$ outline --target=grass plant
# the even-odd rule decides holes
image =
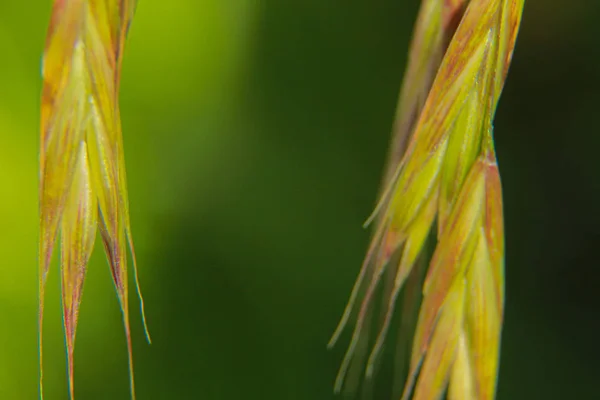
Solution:
[[[381,197],[368,222],[374,225],[373,237],[346,309],[328,346],[333,346],[348,323],[354,308],[358,309],[352,337],[335,383],[335,390],[340,392],[347,376],[353,380],[363,375],[368,382],[373,376],[388,335],[400,293],[404,292],[401,327],[412,333],[407,374],[401,367],[397,380],[402,382],[401,399],[438,400],[446,393],[450,400],[487,400],[495,397],[504,301],[504,240],[501,187],[493,140],[493,118],[509,69],[525,0],[423,0],[416,26],[401,94]],[[377,309],[374,304],[378,293],[382,293],[382,316],[373,322],[373,315]],[[405,329],[412,324],[410,309],[419,306],[415,329]],[[377,325],[374,341],[368,336],[373,325]],[[430,237],[434,243],[433,253],[425,246]],[[388,282],[382,290],[378,290],[383,280]]]
[[[44,304],[44,290],[54,250],[60,238],[60,260],[63,318],[66,338],[69,390],[70,397],[74,399],[74,347],[79,310],[87,265],[94,247],[96,233],[99,228],[122,311],[129,356],[131,396],[135,396],[130,328],[129,324],[127,254],[129,248],[132,254],[136,288],[143,308],[143,303],[138,282],[130,223],[122,135],[118,97],[121,67],[126,37],[135,9],[135,0],[55,0],[47,36],[43,61],[43,87],[41,107],[40,177],[39,188],[40,209],[39,290],[39,325],[40,397],[43,397],[42,327]]]

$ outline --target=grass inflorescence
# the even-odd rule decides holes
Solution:
[[[42,328],[45,286],[54,249],[60,236],[60,261],[64,328],[66,337],[69,389],[70,398],[74,398],[74,346],[79,309],[87,266],[99,228],[122,311],[129,355],[131,395],[135,397],[128,303],[127,250],[131,250],[138,294],[139,289],[130,223],[118,95],[122,58],[126,36],[135,10],[135,0],[55,0],[48,32],[43,60],[43,89],[41,105],[40,183],[39,320],[40,374],[40,397],[43,397]]]
[[[416,25],[401,93],[387,169],[379,202],[368,222],[374,222],[373,237],[348,304],[330,344],[334,345],[349,320],[356,303],[360,298],[354,331],[335,384],[336,391],[340,391],[348,374],[355,379],[357,369],[368,380],[372,378],[385,344],[400,293],[404,292],[401,330],[411,325],[410,307],[419,306],[418,318],[413,326],[407,372],[396,378],[403,383],[401,399],[438,399],[446,393],[450,400],[493,399],[495,395],[504,302],[504,240],[501,187],[493,141],[493,119],[512,56],[525,0],[423,0]],[[387,281],[383,291],[383,310],[374,339],[369,338],[375,299],[382,281]],[[433,254],[429,254],[426,244],[432,237],[434,242]]]

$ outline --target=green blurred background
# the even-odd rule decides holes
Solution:
[[[138,314],[132,313],[138,399],[333,399],[332,385],[346,342],[329,353],[324,347],[341,313],[365,250],[369,234],[360,227],[374,204],[418,0],[176,0],[140,0],[126,51],[121,99],[133,226],[153,346],[146,346]],[[496,121],[497,147],[504,187],[507,243],[507,302],[499,393],[499,399],[599,399],[598,299],[600,228],[600,201],[598,111],[600,103],[600,3],[596,1],[529,0],[526,7],[519,44]],[[0,400],[37,398],[37,167],[41,56],[51,1],[0,0],[0,351]],[[103,253],[99,245],[89,268],[81,312],[76,355],[76,392],[79,399],[128,399],[128,385],[125,343],[118,306]],[[55,265],[48,286],[45,326],[46,399],[67,399],[58,273]],[[378,383],[383,387],[390,384],[384,376]]]

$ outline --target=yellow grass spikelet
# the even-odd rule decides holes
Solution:
[[[412,381],[419,375],[414,392],[413,398],[432,399],[442,392],[450,381],[450,399],[490,399],[494,397],[503,309],[503,254],[504,250],[503,237],[501,192],[500,181],[492,145],[489,139],[487,150],[476,160],[467,177],[433,255],[423,289],[424,295],[414,340],[409,383],[405,390],[404,398],[408,399]],[[447,343],[442,361],[440,351],[435,345],[441,341]],[[452,329],[447,329],[440,321],[453,320]],[[433,385],[431,380],[435,373],[441,377]],[[460,294],[461,304],[452,299]],[[443,371],[441,365],[448,365]]]
[[[492,137],[492,121],[510,64],[520,23],[524,0],[436,1],[423,0],[405,79],[419,77],[416,81],[421,90],[410,89],[415,81],[404,83],[396,124],[389,163],[380,200],[368,222],[375,221],[374,235],[345,312],[330,344],[334,344],[348,321],[356,300],[362,295],[354,332],[336,381],[336,390],[340,390],[351,364],[365,362],[358,350],[366,347],[375,293],[386,270],[392,282],[383,292],[383,318],[365,366],[366,377],[370,379],[385,341],[399,293],[415,268],[418,259],[426,256],[424,245],[435,223],[437,240],[421,290],[423,298],[414,337],[403,399],[438,399],[448,390],[449,399],[494,399],[503,311],[503,235],[501,190]],[[450,39],[440,63],[435,61],[436,53],[431,48],[444,48],[440,30]],[[429,89],[424,70],[436,64],[439,64]],[[455,32],[449,22],[451,17],[461,17]],[[418,105],[423,89],[427,90],[426,101]],[[418,76],[415,65],[422,68]]]
[[[385,187],[392,177],[394,171],[405,152],[406,144],[410,138],[445,52],[464,10],[467,0],[423,0],[420,9],[417,19],[414,33],[409,52],[409,62],[403,78],[402,88],[400,93],[392,140],[389,153],[386,172],[383,181]]]
[[[61,275],[64,324],[66,339],[70,398],[74,397],[73,374],[73,353],[79,308],[87,265],[94,246],[96,231],[100,230],[123,315],[129,356],[131,395],[135,397],[128,306],[127,248],[131,248],[137,290],[143,307],[138,281],[130,227],[121,126],[118,102],[121,63],[126,35],[135,9],[135,0],[56,0],[53,7],[43,61],[43,89],[41,107],[40,197],[40,265],[39,302],[40,396],[43,397],[42,378],[42,328],[45,285],[54,248],[60,234]]]
[[[397,173],[397,168],[405,151],[406,145],[412,134],[444,54],[465,6],[466,0],[424,0],[421,4],[409,53],[409,62],[403,80],[388,158],[382,186],[383,190],[388,188],[388,193],[383,192],[381,200],[372,216],[368,219],[365,226],[377,218],[374,237],[343,316],[329,344],[330,347],[334,345],[350,317],[350,313],[357,298],[364,278],[373,267],[372,259],[378,251],[382,257],[387,258],[391,253],[382,240],[382,234],[386,233],[386,243],[393,243],[398,239],[393,236],[394,232],[383,224],[383,220],[378,212],[389,204],[389,188]],[[414,237],[411,241],[411,251],[405,254],[403,262],[409,273],[415,257],[419,254],[424,237],[417,241]],[[415,235],[419,237],[428,235],[428,223],[420,223],[422,235]],[[434,217],[425,212],[424,218],[431,224]],[[434,206],[431,200],[429,210]]]

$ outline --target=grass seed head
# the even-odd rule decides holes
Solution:
[[[384,292],[383,320],[366,366],[366,377],[370,377],[385,340],[398,295],[419,258],[424,256],[424,245],[437,219],[437,241],[422,288],[423,298],[414,335],[408,375],[403,399],[438,399],[449,385],[449,396],[454,399],[494,399],[503,308],[503,235],[501,190],[492,137],[492,122],[512,56],[522,12],[524,0],[442,1],[423,0],[405,79],[412,79],[403,88],[396,125],[394,144],[406,143],[406,148],[392,148],[381,199],[375,212],[376,223],[375,232],[347,308],[332,341],[337,339],[361,290],[365,286],[352,339],[336,382],[336,390],[341,387],[348,368],[353,359],[363,362],[356,350],[360,342],[366,342],[374,294],[386,268],[393,279],[392,289]],[[449,41],[441,62],[436,61],[436,50],[443,48],[443,36]],[[438,64],[429,89],[425,71]],[[426,87],[425,101],[419,104]],[[398,253],[398,262],[391,256]],[[453,23],[460,16],[460,24]]]
[[[121,62],[126,35],[135,7],[135,1],[93,0],[55,0],[43,58],[43,88],[41,110],[40,191],[40,302],[39,306],[40,396],[43,397],[42,378],[42,327],[45,284],[54,248],[60,234],[61,272],[64,323],[66,339],[70,397],[74,398],[73,379],[73,353],[79,308],[87,265],[93,249],[97,228],[100,230],[123,315],[129,355],[131,393],[134,398],[133,367],[129,322],[127,272],[127,249],[128,243],[135,261],[130,226],[118,94]]]

